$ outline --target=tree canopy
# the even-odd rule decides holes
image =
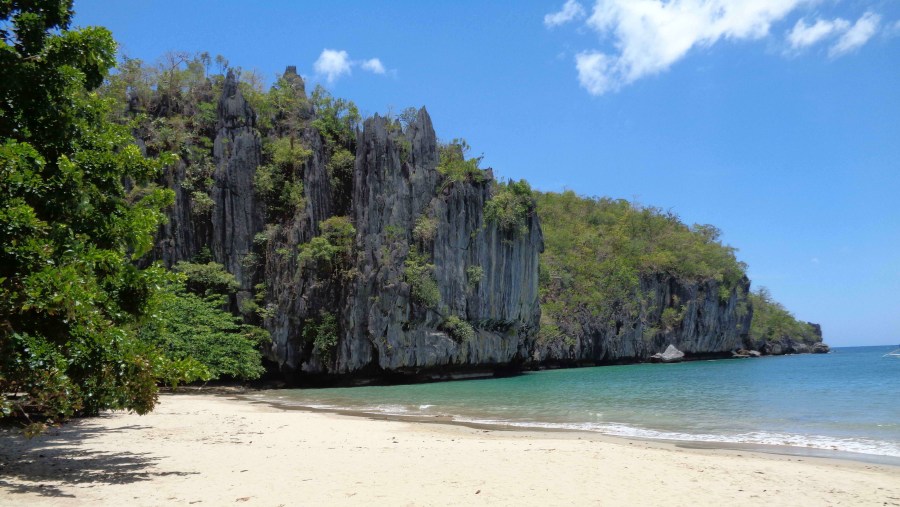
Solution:
[[[162,360],[155,349],[135,338],[135,328],[148,313],[152,294],[166,275],[159,268],[139,269],[134,261],[150,250],[156,229],[164,219],[162,209],[172,201],[172,192],[148,184],[169,158],[147,159],[135,145],[129,127],[108,121],[111,104],[95,93],[114,62],[116,45],[109,31],[99,27],[70,30],[72,1],[6,1],[0,2],[0,68],[4,69],[0,85],[0,386],[2,414],[31,418],[36,425],[111,408],[147,412],[156,404],[156,376]],[[140,193],[131,190],[143,183]]]
[[[558,323],[570,322],[569,328],[578,327],[572,321],[587,318],[608,322],[622,316],[636,316],[640,310],[641,296],[639,292],[641,276],[654,275],[670,276],[686,282],[716,281],[719,285],[722,298],[726,299],[745,274],[746,266],[735,258],[735,249],[719,242],[720,231],[711,225],[685,225],[676,215],[657,208],[638,206],[626,201],[607,198],[583,198],[570,191],[560,193],[537,193],[537,211],[542,223],[546,250],[541,258],[540,271],[541,304],[544,310],[542,324],[552,335]]]

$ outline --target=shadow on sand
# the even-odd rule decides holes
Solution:
[[[62,490],[59,486],[86,485],[123,485],[152,479],[156,477],[170,475],[189,475],[196,472],[159,471],[155,466],[158,460],[147,453],[134,453],[126,451],[110,452],[95,451],[90,449],[90,440],[101,434],[128,432],[145,429],[146,426],[135,425],[103,430],[89,419],[83,419],[58,428],[50,429],[46,434],[27,440],[17,428],[0,428],[0,489],[12,493],[28,493],[52,497],[75,497]]]

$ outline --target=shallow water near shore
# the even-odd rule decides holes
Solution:
[[[881,357],[894,347],[836,347],[831,354],[767,357],[757,359],[702,361],[673,364],[646,364],[543,371],[503,378],[407,385],[265,391],[252,396],[257,399],[286,405],[331,410],[346,410],[376,415],[441,418],[464,423],[494,424],[525,428],[590,431],[615,436],[726,444],[752,444],[862,454],[896,464],[900,455],[900,402],[896,390],[900,380],[900,359]]]

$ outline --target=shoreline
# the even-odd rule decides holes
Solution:
[[[783,444],[764,444],[760,443],[657,438],[651,437],[616,435],[592,430],[497,422],[486,422],[454,419],[453,415],[395,414],[365,411],[360,409],[314,407],[275,400],[255,398],[249,392],[233,394],[221,393],[217,395],[235,400],[266,405],[283,410],[335,415],[339,416],[380,421],[457,426],[480,430],[500,431],[577,436],[580,440],[596,438],[602,441],[620,443],[638,442],[701,451],[732,451],[742,453],[753,453],[770,456],[780,456],[846,463],[859,463],[896,468],[900,473],[900,457],[811,447],[805,447]]]
[[[29,441],[8,431],[0,431],[0,505],[221,505],[228,504],[269,505],[698,505],[844,504],[900,505],[900,467],[812,457],[789,456],[731,449],[687,447],[664,442],[635,440],[581,432],[475,428],[435,421],[426,424],[276,407],[264,402],[236,399],[234,394],[165,394],[152,414],[107,413],[97,418],[81,419]]]

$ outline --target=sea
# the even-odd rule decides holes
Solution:
[[[405,385],[263,391],[253,396],[263,401],[301,408],[349,412],[394,418],[436,418],[463,424],[482,424],[525,429],[550,429],[584,431],[622,437],[671,441],[699,446],[750,448],[792,454],[833,457],[900,465],[900,358],[882,357],[897,346],[833,348],[831,353],[687,362],[675,364],[640,364],[537,371],[510,377]]]

